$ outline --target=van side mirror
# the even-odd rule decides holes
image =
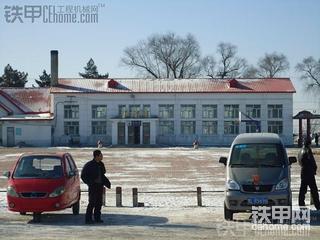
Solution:
[[[227,162],[227,158],[225,157],[220,157],[219,162],[220,163],[224,164],[226,167]]]
[[[3,176],[4,176],[8,178],[10,178],[11,174],[11,172],[9,171],[5,171],[3,172]]]
[[[292,163],[296,163],[297,162],[297,158],[295,157],[289,157],[289,162],[290,166]]]

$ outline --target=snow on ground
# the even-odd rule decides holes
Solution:
[[[223,218],[223,206],[224,192],[219,192],[224,190],[225,172],[224,166],[218,163],[219,157],[228,155],[229,148],[202,148],[196,150],[181,147],[177,148],[154,148],[150,149],[116,148],[103,148],[104,160],[107,170],[107,175],[112,183],[112,189],[107,191],[107,207],[103,207],[103,217],[107,223],[103,226],[92,226],[92,232],[83,227],[84,214],[87,204],[87,192],[81,194],[80,216],[72,216],[70,209],[52,213],[44,213],[44,223],[40,225],[31,225],[25,224],[33,218],[29,215],[23,216],[7,211],[6,195],[4,191],[0,193],[0,226],[0,238],[15,239],[100,239],[106,238],[123,239],[210,239],[214,238],[235,239],[241,239],[242,229],[251,227],[248,214],[235,214],[241,222],[225,222]],[[81,170],[84,164],[91,159],[94,148],[75,148],[23,149],[16,148],[12,149],[0,148],[0,167],[1,171],[10,169],[18,157],[22,152],[39,151],[67,151],[71,153],[76,161],[77,166]],[[299,166],[295,163],[292,167],[292,175],[293,203],[297,204],[297,193],[300,183]],[[132,208],[132,188],[139,188],[138,200],[146,207]],[[120,208],[115,207],[116,203],[115,188],[121,185],[123,194],[122,198],[124,207]],[[201,187],[203,191],[218,191],[218,192],[202,192],[202,202],[204,207],[197,207],[196,187]],[[313,226],[308,239],[319,239],[320,227]],[[256,234],[249,229],[246,233],[244,239],[257,239]],[[5,191],[6,179],[0,177],[0,189]],[[298,149],[288,149],[289,156],[297,156]],[[86,191],[87,186],[81,183],[81,190]],[[320,165],[320,155],[316,155],[319,167]],[[162,193],[165,191],[176,191],[179,193]],[[160,193],[141,193],[141,192],[157,191]],[[305,202],[309,203],[309,193]],[[182,193],[178,191],[193,191],[186,193]],[[320,186],[320,179],[317,175],[317,180]],[[288,239],[282,236],[277,239]],[[275,239],[272,237],[260,239]],[[19,232],[15,231],[19,227]],[[300,239],[294,237],[290,239]]]

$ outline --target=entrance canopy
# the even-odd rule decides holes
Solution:
[[[302,127],[302,120],[306,119],[307,121],[307,132],[306,136],[310,141],[311,135],[310,137],[311,131],[311,127],[310,120],[313,119],[320,119],[320,115],[318,114],[313,114],[310,112],[305,110],[300,112],[293,117],[293,119],[298,119],[299,121],[299,135],[298,144],[300,148],[302,145],[303,138]]]

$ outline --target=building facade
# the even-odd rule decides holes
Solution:
[[[105,145],[191,145],[196,138],[203,145],[212,145],[221,146],[230,145],[235,137],[240,133],[261,131],[277,133],[286,145],[293,145],[293,94],[295,90],[289,78],[258,79],[68,79],[58,78],[58,51],[51,51],[52,88],[44,89],[0,89],[0,143],[5,146],[17,145],[19,141],[31,145],[47,146],[52,145],[69,145],[94,146],[100,140]]]
[[[293,129],[292,118],[293,113],[292,104],[292,97],[294,89],[289,79],[234,79],[230,80],[208,79],[169,80],[165,79],[115,79],[110,80],[59,79],[59,86],[51,89],[54,98],[56,117],[54,140],[55,144],[66,144],[70,136],[75,136],[76,142],[93,145],[99,140],[108,145],[147,145],[152,144],[175,145],[190,145],[197,138],[202,145],[229,145],[239,133],[260,131],[278,133],[286,145],[291,145],[293,140],[292,133]],[[241,114],[246,120],[241,119]]]

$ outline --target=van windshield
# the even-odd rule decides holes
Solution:
[[[61,160],[59,157],[49,156],[26,156],[22,158],[21,158],[17,166],[13,175],[14,178],[58,178],[62,177],[62,171]]]
[[[254,144],[239,144],[234,146],[232,152],[230,163],[230,167],[280,167],[286,164],[285,159],[285,153],[282,145],[278,144],[258,144],[252,143]]]

